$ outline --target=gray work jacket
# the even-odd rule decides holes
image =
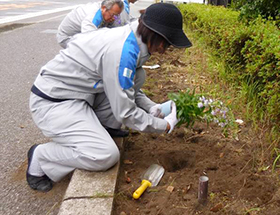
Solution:
[[[85,31],[95,30],[102,27],[107,27],[108,23],[103,22],[103,17],[101,11],[101,2],[89,2],[89,3],[82,5],[81,5],[74,9],[69,13],[68,13],[59,26],[58,29],[57,35],[56,35],[58,43],[64,48],[66,48],[66,46],[69,41],[74,35],[82,32],[82,28],[84,32]],[[85,19],[90,16],[91,20],[89,22]]]
[[[168,123],[162,119],[154,117],[146,112],[156,103],[150,101],[140,90],[134,88],[134,79],[136,72],[142,70],[142,66],[150,56],[146,45],[137,34],[138,19],[130,24],[117,28],[104,28],[94,31],[75,35],[68,45],[67,49],[61,50],[59,54],[52,60],[42,67],[39,74],[36,79],[34,85],[42,92],[51,98],[60,99],[77,99],[84,100],[93,105],[95,94],[104,92],[109,100],[114,115],[117,121],[133,129],[145,132],[154,132],[161,133],[165,131]]]

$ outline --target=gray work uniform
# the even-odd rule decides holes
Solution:
[[[101,27],[108,27],[109,23],[106,23],[103,19],[102,13],[101,10],[101,2],[98,10],[93,12],[93,11],[87,14],[86,15],[82,21],[81,24],[81,33],[90,31],[95,30]]]
[[[50,137],[53,141],[38,146],[35,151],[42,169],[49,178],[56,182],[72,171],[77,168],[93,171],[103,171],[113,166],[119,159],[119,150],[103,125],[115,121],[137,131],[162,133],[166,130],[167,122],[163,119],[154,117],[146,112],[156,103],[148,99],[140,89],[144,81],[145,75],[141,67],[150,56],[147,47],[136,33],[138,21],[134,21],[129,25],[111,29],[105,28],[95,31],[75,35],[68,45],[66,49],[62,50],[55,58],[42,67],[33,85],[30,100],[30,107],[33,119],[36,124],[46,136]]]
[[[95,30],[102,27],[106,27],[108,24],[103,21],[103,17],[101,11],[101,2],[91,2],[84,5],[79,6],[71,11],[63,20],[59,26],[58,29],[57,35],[56,35],[58,43],[64,48],[66,48],[67,44],[72,37],[76,34],[81,32],[82,27],[82,23],[87,16],[89,15],[92,17],[91,21],[87,27],[91,29],[91,30]]]

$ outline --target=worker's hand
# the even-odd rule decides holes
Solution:
[[[178,123],[177,114],[176,104],[172,101],[171,104],[171,113],[167,116],[164,118],[169,124],[170,126],[170,128],[168,132],[169,133],[171,133],[177,123]]]
[[[152,106],[149,111],[149,113],[155,117],[162,118],[164,118],[164,115],[161,111],[161,105],[159,104],[155,104],[157,105]]]

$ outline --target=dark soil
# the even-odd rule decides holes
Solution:
[[[240,126],[239,139],[237,140],[231,137],[225,138],[222,134],[221,129],[215,125],[206,126],[202,123],[196,123],[193,129],[187,129],[182,126],[176,129],[170,134],[146,134],[132,131],[126,141],[115,199],[115,205],[113,215],[134,215],[138,214],[165,215],[200,214],[280,214],[280,196],[279,181],[277,175],[272,173],[271,168],[272,158],[266,161],[264,153],[262,139],[250,129],[250,124],[246,122],[245,126]],[[183,50],[171,49],[167,54],[154,56],[148,64],[152,65],[156,63],[162,66],[156,70],[147,70],[147,83],[144,88],[146,93],[153,100],[160,103],[168,100],[167,96],[168,92],[175,92],[200,85],[206,84],[211,81],[207,78],[207,64],[205,58],[200,54],[192,57],[193,62],[186,58]],[[165,173],[158,186],[150,188],[137,200],[132,199],[132,194],[141,185],[140,176],[153,163],[162,165],[165,169]],[[198,194],[198,178],[204,175],[209,176],[208,201],[206,205],[198,204],[197,198]],[[190,71],[194,68],[202,74],[195,74]],[[260,169],[261,165],[268,168]]]

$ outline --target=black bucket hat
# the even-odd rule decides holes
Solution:
[[[142,21],[145,26],[151,30],[159,34],[165,38],[170,44],[176,47],[188,47],[193,46],[189,40],[182,30],[183,25],[182,20],[182,15],[178,8],[172,4],[166,3],[156,3],[151,5],[150,5],[142,16]]]

